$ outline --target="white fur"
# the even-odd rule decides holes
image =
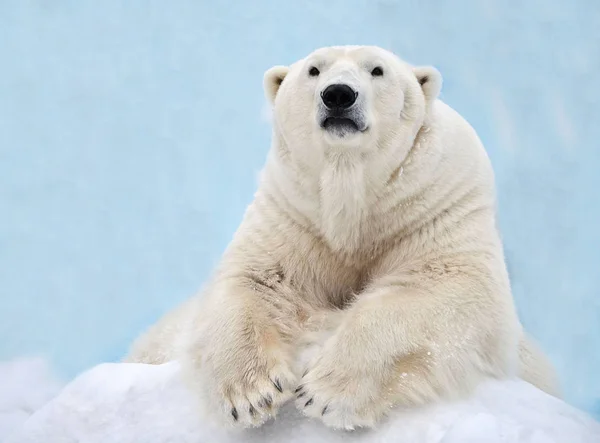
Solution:
[[[205,411],[230,424],[256,427],[271,417],[299,386],[297,407],[334,428],[372,427],[394,406],[416,405],[469,394],[484,377],[504,378],[519,375],[547,392],[556,393],[553,371],[541,353],[524,336],[515,311],[496,222],[494,179],[490,162],[476,133],[458,113],[437,99],[442,77],[434,68],[410,66],[387,51],[374,47],[334,47],[321,49],[289,67],[276,67],[265,73],[265,93],[273,105],[273,143],[256,195],[214,276],[200,298],[192,299],[155,326],[133,346],[128,361],[157,363],[180,358],[190,387],[196,391]],[[338,136],[321,128],[317,121],[321,90],[335,82],[347,83],[359,93],[356,106],[366,119],[367,131]],[[314,351],[306,364],[297,361],[304,349]],[[373,67],[382,67],[384,76],[371,76]],[[317,77],[307,74],[313,65],[321,71]]]

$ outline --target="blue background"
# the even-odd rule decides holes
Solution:
[[[442,98],[466,117],[480,133],[495,166],[499,190],[500,224],[521,319],[558,366],[569,401],[600,416],[600,176],[600,81],[600,4],[596,1],[507,0],[465,1],[331,0],[323,1],[182,1],[0,0],[0,361],[24,354],[44,354],[68,377],[98,362],[120,358],[134,337],[169,308],[198,290],[230,239],[251,199],[271,139],[262,90],[262,75],[271,65],[291,63],[318,47],[336,44],[375,44],[391,49],[412,63],[437,65],[445,79]]]

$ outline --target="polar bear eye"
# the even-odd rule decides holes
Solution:
[[[309,75],[313,77],[315,77],[319,75],[320,73],[320,71],[315,67],[311,67],[309,70]]]
[[[383,76],[383,71],[381,67],[376,67],[371,71],[371,75],[375,77],[378,76]]]

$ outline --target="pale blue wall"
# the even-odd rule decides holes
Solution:
[[[520,312],[525,325],[541,342],[561,371],[569,400],[600,415],[600,177],[600,78],[600,4],[596,1],[405,1],[388,0],[266,1],[182,1],[0,0],[0,360],[25,353],[44,353],[69,376],[100,361],[118,358],[136,333],[200,286],[232,235],[253,192],[256,175],[268,150],[270,130],[263,117],[262,73],[272,65],[292,62],[319,46],[335,44],[376,44],[392,49],[413,63],[434,63],[445,75],[443,98],[471,121],[484,141],[496,168],[500,199],[500,220]]]

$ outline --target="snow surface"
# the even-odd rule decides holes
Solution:
[[[0,364],[0,441],[27,420],[27,418],[57,394],[58,394],[62,386],[44,359],[40,358],[23,358]]]
[[[64,388],[60,394],[32,415],[22,424],[22,417],[15,417],[14,431],[4,443],[104,443],[108,442],[129,443],[221,443],[322,442],[333,443],[347,441],[366,443],[406,442],[417,443],[600,443],[600,424],[582,412],[522,381],[490,381],[483,384],[472,399],[452,404],[446,404],[410,411],[398,411],[375,431],[362,430],[351,433],[333,431],[312,420],[300,416],[291,405],[285,408],[276,420],[260,428],[239,432],[223,431],[204,424],[195,411],[193,395],[181,384],[178,362],[156,366],[133,364],[102,364],[84,373]],[[33,392],[53,392],[56,385],[46,378],[46,368],[38,362],[22,373],[13,370],[19,365],[0,369],[2,389],[9,385],[12,393],[2,405],[5,412],[12,402],[16,409],[24,404],[37,405],[46,397]],[[18,383],[22,389],[21,396],[13,389]]]

